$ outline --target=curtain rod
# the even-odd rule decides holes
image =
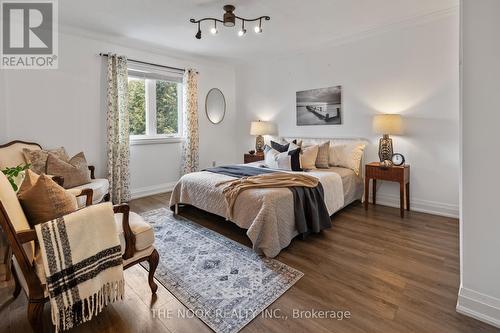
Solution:
[[[168,66],[151,63],[137,60],[131,59],[126,59],[129,61],[142,64],[148,65],[165,68],[168,69],[176,70],[184,72],[186,71],[185,69]],[[99,55],[103,57],[108,57],[108,54],[106,53],[100,53]]]

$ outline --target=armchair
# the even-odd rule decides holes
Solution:
[[[13,254],[12,261],[12,269],[15,282],[14,297],[18,296],[23,289],[28,299],[27,316],[33,330],[40,333],[43,329],[42,320],[43,306],[48,300],[48,295],[45,284],[45,275],[38,247],[35,230],[30,227],[15,193],[4,174],[0,174],[0,226],[7,237],[7,242]],[[123,204],[113,207],[115,224],[116,223],[122,249],[123,264],[125,269],[143,261],[148,261],[149,267],[148,283],[153,294],[157,291],[158,286],[154,281],[154,274],[160,257],[154,246],[154,235],[152,227],[148,224],[137,214],[130,211],[128,205]],[[87,203],[92,203],[92,191],[85,190],[75,194],[86,198]],[[82,211],[90,209],[98,209],[99,206],[91,205],[73,213],[76,217],[84,215]],[[81,223],[85,223],[83,217]]]
[[[3,169],[7,167],[14,167],[26,163],[23,152],[24,147],[33,150],[39,150],[43,148],[38,143],[15,140],[0,146],[0,169]],[[109,201],[110,197],[109,192],[109,183],[107,179],[103,179],[95,178],[95,168],[92,164],[88,166],[91,179],[90,183],[75,187],[75,189],[84,189],[88,188],[93,190],[93,204],[105,201]],[[64,178],[54,174],[53,180],[62,186],[64,182]],[[78,201],[80,206],[84,207],[84,202],[82,199]]]
[[[27,148],[33,150],[38,150],[43,148],[37,143],[18,140],[15,140],[0,146],[0,170],[1,170],[7,167],[14,167],[26,163],[22,149]],[[107,179],[95,179],[95,167],[90,164],[89,169],[91,179],[91,183],[86,184],[70,189],[78,192],[84,190],[91,189],[93,193],[91,203],[98,203],[102,201],[109,201],[110,197],[109,192],[109,183]],[[5,243],[5,237],[0,230],[0,262],[9,266],[10,258],[10,252]],[[77,200],[80,207],[88,206],[88,203],[83,196],[78,196]],[[55,174],[52,179],[57,183],[62,186],[64,182],[64,178]],[[7,270],[7,278],[9,278],[9,270]]]

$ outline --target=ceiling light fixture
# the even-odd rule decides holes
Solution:
[[[259,25],[254,27],[254,31],[260,34],[262,31],[262,20],[270,20],[270,16],[263,16],[253,19],[248,19],[237,16],[234,13],[235,7],[232,5],[225,5],[223,8],[225,12],[222,20],[215,18],[210,17],[201,19],[200,20],[190,19],[190,23],[198,24],[198,31],[195,36],[197,39],[201,39],[201,22],[206,21],[213,21],[215,26],[210,29],[211,34],[217,34],[217,22],[221,23],[227,27],[234,27],[236,24],[236,20],[240,20],[242,23],[242,29],[238,31],[238,36],[243,37],[246,33],[245,22],[252,22],[259,21]]]

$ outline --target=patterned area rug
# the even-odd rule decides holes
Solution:
[[[259,257],[252,250],[217,233],[179,216],[174,216],[170,210],[164,208],[141,214],[155,229],[155,245],[160,255],[160,261],[155,276],[164,286],[190,310],[216,332],[227,333],[237,332],[263,311],[301,278],[303,273],[276,260]],[[143,267],[148,268],[147,263]]]

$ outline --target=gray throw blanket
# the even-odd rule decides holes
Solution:
[[[324,192],[321,183],[318,183],[318,186],[313,188],[298,186],[289,188],[293,195],[294,201],[294,208],[295,226],[300,235],[304,237],[310,233],[317,233],[324,229],[331,227],[331,220],[326,206],[324,200]],[[238,165],[232,165],[228,166],[223,166],[202,170],[225,175],[236,178],[255,176],[262,174],[276,172],[276,170]]]

